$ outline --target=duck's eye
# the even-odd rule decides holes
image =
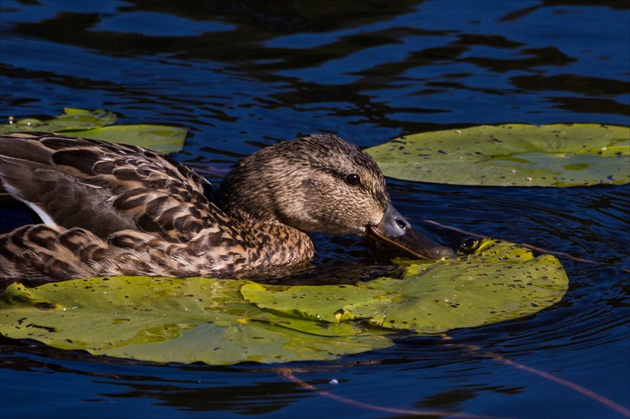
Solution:
[[[361,179],[359,175],[354,173],[346,176],[345,179],[346,183],[352,186],[355,186],[360,184],[361,183]]]

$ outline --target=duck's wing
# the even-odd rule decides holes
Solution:
[[[175,242],[189,241],[203,228],[224,218],[223,213],[204,196],[204,190],[212,186],[204,178],[177,162],[149,149],[49,133],[14,133],[0,136],[0,175],[3,185],[10,194],[30,206],[46,224],[67,227],[82,227],[101,237],[106,237],[115,232],[127,229],[137,230],[161,236],[167,240]]]

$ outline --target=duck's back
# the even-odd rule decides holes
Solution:
[[[16,133],[0,137],[0,176],[7,191],[31,207],[46,224],[68,228],[77,227],[85,228],[99,237],[106,237],[121,230],[130,229],[158,235],[169,241],[180,242],[191,240],[207,224],[226,219],[221,211],[204,196],[204,189],[210,185],[205,179],[186,167],[151,150],[133,146],[95,141],[56,134]]]

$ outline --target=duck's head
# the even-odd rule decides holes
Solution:
[[[257,222],[285,224],[306,232],[319,232],[336,235],[360,235],[369,237],[412,256],[423,258],[437,258],[454,254],[451,249],[440,245],[417,233],[391,203],[382,173],[373,159],[355,146],[334,135],[312,135],[303,138],[282,142],[264,149],[238,162],[224,181],[219,192],[221,205],[230,214]]]

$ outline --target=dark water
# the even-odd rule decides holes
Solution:
[[[191,127],[191,137],[177,159],[216,172],[264,146],[310,132],[334,132],[364,147],[404,134],[476,124],[508,123],[593,122],[630,125],[630,10],[627,1],[602,0],[482,1],[294,1],[290,2],[161,0],[111,1],[1,0],[1,118],[57,115],[63,107],[102,108],[118,113],[124,123],[163,123]],[[589,263],[561,258],[572,282],[563,302],[534,316],[510,322],[451,332],[449,341],[420,337],[401,339],[396,347],[330,361],[273,366],[251,364],[220,368],[203,365],[154,365],[92,357],[3,339],[0,349],[0,415],[1,419],[38,417],[93,418],[238,417],[399,417],[424,411],[521,418],[627,418],[630,401],[630,356],[628,300],[630,255],[630,190],[629,186],[558,189],[522,189],[444,186],[390,180],[390,190],[399,210],[414,220],[431,219],[480,234],[499,236],[599,262]],[[345,267],[373,263],[360,239],[316,237],[320,264],[342,277]],[[301,386],[282,373],[288,369],[299,379],[331,394],[317,394]],[[448,232],[427,227],[447,241],[459,239]],[[536,369],[566,382],[559,382],[508,362]],[[2,213],[3,229],[16,219],[6,210]]]

